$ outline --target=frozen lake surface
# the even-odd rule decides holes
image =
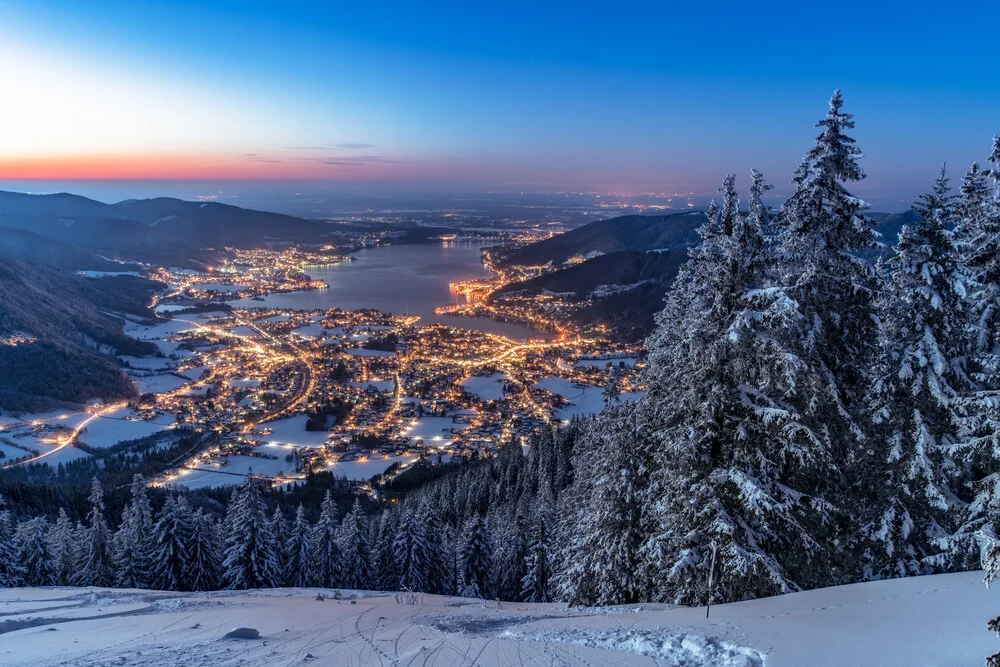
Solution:
[[[394,245],[362,249],[352,254],[357,260],[334,266],[310,267],[307,272],[314,279],[323,280],[329,285],[329,289],[272,294],[259,301],[248,299],[229,302],[234,306],[250,308],[259,307],[306,310],[327,309],[334,307],[349,309],[372,309],[399,314],[406,313],[418,315],[422,325],[438,323],[507,336],[516,339],[539,338],[545,335],[523,326],[477,318],[441,316],[433,314],[436,307],[461,301],[461,297],[449,290],[449,283],[487,277],[489,272],[481,260],[480,249],[489,244],[477,242]]]

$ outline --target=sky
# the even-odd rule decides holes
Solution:
[[[797,163],[808,149],[833,89],[842,88],[869,178],[854,190],[885,208],[904,206],[929,185],[945,160],[956,177],[989,153],[992,135],[1000,132],[1000,80],[995,33],[1000,11],[994,3],[792,2],[443,2],[228,2],[0,1],[0,185],[26,180],[120,179],[321,182],[339,187],[551,191],[712,193],[727,172],[747,180],[750,168],[759,168],[784,191]]]

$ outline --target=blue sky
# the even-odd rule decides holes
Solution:
[[[941,161],[949,161],[956,177],[974,160],[987,155],[993,133],[1000,132],[1000,78],[994,37],[1000,13],[992,4],[843,2],[837,3],[581,3],[101,2],[0,1],[0,39],[5,45],[0,84],[11,101],[0,113],[0,178],[221,178],[327,180],[392,186],[711,193],[725,173],[760,168],[783,189],[810,142],[833,88],[843,88],[848,110],[855,113],[869,179],[856,190],[876,202],[904,202],[929,185]]]

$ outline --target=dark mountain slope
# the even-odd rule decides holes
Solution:
[[[53,238],[42,236],[26,230],[0,226],[0,256],[31,263],[43,264],[68,270],[125,271],[134,270],[135,267],[112,262],[82,248]]]
[[[121,319],[102,314],[106,310],[151,316],[145,306],[151,289],[160,285],[151,281],[128,277],[89,280],[61,271],[34,266],[6,258],[0,258],[0,408],[16,410],[42,409],[57,401],[80,403],[93,398],[118,398],[132,395],[133,389],[112,358],[99,353],[97,345],[111,346],[126,354],[148,354],[156,352],[154,346],[123,336]]]
[[[639,342],[653,330],[655,313],[661,310],[666,292],[681,266],[687,260],[687,250],[682,248],[674,251],[656,252],[621,251],[607,254],[521,282],[509,284],[492,296],[493,300],[502,299],[507,295],[518,293],[538,294],[544,291],[575,294],[576,299],[588,299],[587,303],[576,315],[577,322],[582,325],[602,323],[611,328],[624,340]]]
[[[126,201],[115,204],[106,204],[70,194],[48,195],[30,195],[0,191],[0,225],[20,229],[82,247],[91,252],[117,259],[138,260],[161,264],[181,263],[185,264],[210,262],[214,255],[209,249],[227,246],[250,248],[278,242],[321,243],[332,231],[328,224],[280,214],[250,210],[225,204],[192,202],[168,198]]]
[[[580,263],[521,282],[508,284],[493,296],[516,292],[537,294],[543,291],[566,293],[572,292],[584,297],[601,286],[625,286],[648,281],[666,283],[672,280],[681,265],[688,258],[685,250],[668,252],[647,252],[623,251],[602,255]]]
[[[898,237],[901,230],[904,225],[912,225],[919,221],[919,217],[912,209],[904,212],[888,214],[882,213],[872,213],[868,215],[875,223],[876,228],[882,235],[881,241],[885,246],[885,253],[891,253],[893,248],[898,242]]]
[[[215,202],[199,203],[170,198],[158,198],[142,200],[128,200],[110,206],[118,218],[141,222],[149,227],[176,235],[196,238],[206,246],[233,245],[239,247],[249,247],[275,240],[305,242],[316,242],[331,231],[326,223],[275,213],[252,210]]]
[[[41,195],[4,191],[0,191],[0,215],[30,215],[70,217],[79,216],[100,216],[105,215],[109,205],[82,196],[65,193],[46,195]]]
[[[593,252],[608,253],[623,251],[642,251],[658,249],[675,250],[686,247],[698,241],[696,230],[704,221],[704,214],[700,212],[686,212],[677,214],[644,216],[636,215],[597,221],[562,234],[525,246],[512,249],[504,258],[510,263],[528,265],[561,264],[574,256],[585,256]]]

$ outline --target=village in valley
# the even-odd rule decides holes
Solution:
[[[151,303],[158,319],[128,320],[124,333],[158,348],[154,355],[116,357],[138,390],[134,399],[110,404],[92,403],[86,410],[4,418],[0,432],[5,468],[44,461],[56,467],[110,448],[170,449],[175,455],[151,483],[191,489],[238,484],[248,472],[273,485],[294,483],[326,469],[377,496],[366,480],[387,472],[392,474],[420,460],[434,464],[493,455],[500,447],[528,445],[538,434],[580,416],[597,414],[610,402],[633,400],[643,392],[638,379],[643,351],[639,344],[618,340],[603,324],[578,325],[572,317],[580,302],[558,294],[512,295],[491,302],[489,295],[509,284],[553,269],[501,264],[491,259],[489,244],[479,247],[487,276],[449,284],[452,300],[435,308],[436,321],[426,322],[417,315],[335,307],[293,308],[271,305],[268,296],[314,292],[323,305],[337,302],[326,283],[309,275],[319,266],[328,271],[352,263],[351,248],[225,250],[223,262],[203,270],[148,267],[146,275],[168,286]],[[518,323],[525,335],[505,335],[480,324],[492,321]],[[443,245],[461,243],[450,237],[431,241]],[[107,276],[92,272],[87,276],[97,281]],[[175,445],[185,435],[184,448]]]

